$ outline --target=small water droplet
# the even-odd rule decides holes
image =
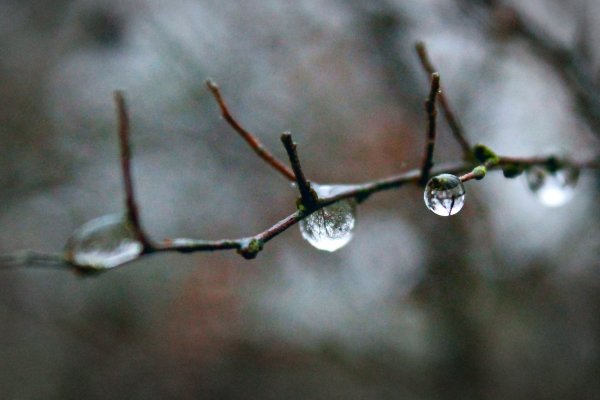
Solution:
[[[450,174],[440,174],[430,179],[425,188],[424,199],[426,206],[434,213],[441,216],[449,216],[458,213],[463,207],[465,200],[465,190],[463,184],[457,176]]]
[[[143,250],[143,245],[137,238],[134,230],[124,214],[111,214],[94,219],[86,223],[75,231],[66,244],[64,251],[68,261],[80,267],[99,270],[113,268],[138,258]]]
[[[526,171],[527,182],[530,189],[536,196],[543,205],[550,207],[557,207],[563,205],[573,197],[579,176],[579,169],[572,167],[565,167],[554,171],[550,171],[543,167],[539,166],[532,166]]]
[[[315,212],[303,220],[299,224],[301,233],[304,239],[317,249],[332,252],[337,250],[348,244],[352,238],[356,217],[356,202],[352,199],[339,201]],[[329,197],[334,196],[350,187],[343,185],[319,185],[313,184],[312,186],[316,193],[321,197]]]

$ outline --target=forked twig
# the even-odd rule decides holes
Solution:
[[[466,139],[462,125],[451,108],[451,107],[442,88],[437,98],[443,111],[446,120],[454,137],[460,145],[465,156],[469,155],[472,147],[467,139]],[[423,42],[418,42],[415,46],[416,51],[422,66],[429,77],[437,71],[437,70],[432,63],[429,57],[426,46]]]

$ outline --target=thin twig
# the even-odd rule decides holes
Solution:
[[[72,266],[67,262],[62,254],[47,253],[43,253],[31,250],[22,250],[11,254],[0,255],[0,268],[29,267],[72,268]]]
[[[437,112],[435,104],[440,88],[440,77],[439,73],[435,72],[431,74],[431,86],[429,95],[425,103],[425,108],[427,116],[427,133],[425,146],[425,150],[422,163],[420,184],[424,186],[428,182],[430,171],[433,165],[433,156],[436,137],[436,120]]]
[[[344,199],[352,199],[363,200],[373,194],[379,192],[398,188],[410,183],[418,183],[421,173],[421,169],[414,169],[401,174],[352,186],[347,190],[330,197],[320,199],[313,209],[302,211],[297,211],[281,220],[266,230],[252,236],[236,239],[227,239],[211,241],[184,238],[168,239],[156,246],[156,251],[163,252],[169,252],[173,251],[180,252],[217,251],[221,250],[240,249],[250,241],[254,240],[266,243],[313,213],[322,208]],[[443,164],[432,169],[435,174],[444,172],[453,173],[464,172],[473,166],[467,162]]]
[[[127,212],[128,219],[138,239],[142,243],[145,252],[151,252],[153,247],[142,227],[134,191],[131,167],[131,152],[129,140],[130,132],[130,128],[129,117],[124,96],[122,91],[114,91],[114,98],[117,110],[118,122],[118,130],[120,153],[121,173],[122,171],[126,199],[125,203]]]
[[[220,92],[218,85],[210,79],[206,81],[206,85],[214,97],[220,109],[222,116],[235,131],[241,136],[260,158],[261,158],[268,164],[282,175],[289,181],[294,182],[296,178],[292,170],[265,148],[261,141],[253,134],[241,126],[241,125],[231,114]]]
[[[464,155],[466,156],[470,154],[472,147],[466,138],[464,132],[462,125],[452,110],[447,99],[443,89],[442,89],[438,96],[438,100],[453,135],[461,147]],[[415,48],[422,66],[429,77],[438,70],[432,64],[427,51],[426,46],[422,41],[415,44]]]
[[[435,102],[439,89],[439,75],[433,74],[430,94],[427,108],[429,120],[428,140],[424,165],[420,168],[390,177],[350,186],[345,190],[331,197],[319,198],[311,188],[302,171],[296,149],[290,133],[284,133],[281,138],[289,157],[292,168],[289,174],[298,185],[305,207],[286,217],[264,231],[253,236],[236,239],[202,240],[181,238],[164,240],[161,244],[151,244],[142,230],[134,195],[130,161],[131,157],[129,142],[129,121],[123,94],[117,91],[115,95],[119,120],[119,132],[121,155],[121,164],[126,194],[126,204],[130,221],[145,247],[142,256],[155,252],[190,252],[228,250],[235,249],[245,258],[253,258],[263,249],[263,245],[303,219],[322,208],[344,199],[354,199],[359,203],[378,192],[398,188],[409,183],[419,183],[430,173],[437,174],[442,172],[456,174],[467,173],[460,178],[464,180],[479,179],[485,174],[485,170],[476,172],[478,166],[472,161],[468,160],[456,163],[440,165],[432,169],[431,160],[435,139]],[[486,162],[484,166],[489,170],[503,169],[511,164],[526,168],[535,165],[568,165],[583,169],[600,169],[600,160],[575,161],[550,157],[533,157],[529,158],[501,157],[496,156],[493,162]],[[36,266],[41,265],[75,268],[85,270],[87,266],[80,266],[69,263],[62,254],[48,254],[29,251],[24,251],[10,255],[0,255],[0,267]],[[220,104],[226,109],[215,84],[208,83]],[[257,147],[269,154],[261,145]]]
[[[301,167],[297,152],[297,145],[293,141],[292,136],[290,132],[284,132],[281,136],[281,140],[287,152],[290,162],[301,197],[302,202],[305,207],[312,208],[315,206],[318,201],[318,197],[311,187],[311,183],[306,178]]]

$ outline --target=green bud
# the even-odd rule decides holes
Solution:
[[[550,156],[547,160],[545,164],[546,169],[551,173],[556,173],[556,172],[564,167],[564,162],[563,162],[555,156]]]
[[[522,174],[524,170],[524,168],[519,164],[507,164],[502,167],[502,170],[504,177],[509,178],[515,178]]]
[[[481,144],[478,144],[473,147],[472,153],[476,160],[482,163],[494,164],[498,163],[499,159],[496,153],[486,146]]]
[[[254,238],[244,242],[240,248],[236,251],[246,259],[252,259],[256,258],[257,254],[263,249],[264,243],[263,241]]]
[[[480,180],[484,178],[487,172],[487,168],[484,166],[478,166],[474,168],[472,172],[476,180]]]

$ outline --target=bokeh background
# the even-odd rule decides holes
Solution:
[[[278,139],[283,130],[293,131],[307,175],[318,182],[360,182],[407,170],[419,164],[425,129],[423,103],[429,85],[412,48],[417,40],[426,41],[447,93],[471,141],[485,143],[501,154],[517,156],[556,153],[585,159],[599,155],[598,113],[586,103],[598,86],[600,5],[597,1],[389,0],[250,0],[246,1],[214,0],[1,0],[0,11],[0,253],[26,248],[59,252],[73,230],[90,219],[122,210],[122,196],[112,90],[125,89],[132,117],[135,179],[145,225],[154,238],[185,236],[204,238],[241,237],[261,231],[294,210],[295,193],[288,183],[262,163],[223,121],[203,82],[209,76],[218,82],[235,115],[279,156],[286,158]],[[49,268],[0,269],[0,399],[104,399],[108,398],[279,399],[381,398],[424,399],[591,399],[600,397],[600,239],[598,175],[583,173],[574,200],[560,208],[544,208],[528,190],[524,179],[506,180],[498,172],[467,186],[467,202],[462,212],[451,219],[438,217],[424,208],[421,189],[412,186],[379,194],[360,206],[353,242],[336,253],[322,253],[308,245],[295,227],[269,243],[255,261],[245,261],[233,252],[155,255],[91,279]],[[441,119],[435,161],[458,160],[461,152]],[[520,22],[539,31],[548,42],[538,43],[518,28]]]

